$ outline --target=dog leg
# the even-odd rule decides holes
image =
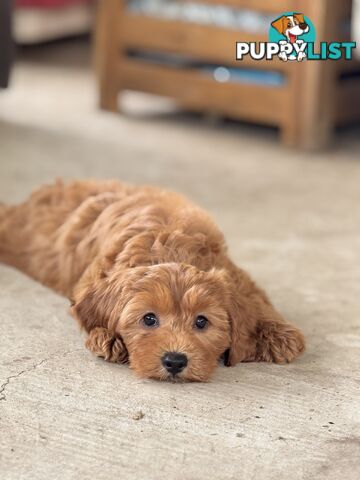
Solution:
[[[121,338],[119,337],[115,337],[107,328],[98,327],[91,330],[85,344],[88,349],[97,356],[103,358],[107,361],[115,363],[126,363],[128,358],[127,350]]]
[[[305,343],[303,334],[295,327],[284,320],[272,305],[261,305],[255,332],[256,345],[255,358],[256,361],[262,361],[280,363],[289,363],[302,353],[305,348]]]
[[[250,278],[245,272],[229,262],[227,269],[232,280],[232,300],[229,314],[231,323],[231,341],[228,364],[233,365],[242,361],[261,361],[281,363],[289,363],[304,351],[305,347],[304,337],[300,330],[285,321],[273,306],[265,294]]]

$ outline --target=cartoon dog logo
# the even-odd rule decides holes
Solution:
[[[272,22],[271,25],[281,34],[287,39],[279,41],[280,46],[291,45],[291,54],[286,53],[289,51],[286,47],[282,49],[279,54],[279,58],[284,61],[297,59],[297,61],[301,61],[306,58],[306,54],[303,48],[301,48],[304,43],[303,39],[298,39],[299,36],[309,32],[310,28],[306,22],[303,14],[299,13],[294,13],[291,15],[284,15]]]

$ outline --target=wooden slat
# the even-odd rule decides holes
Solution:
[[[348,79],[341,82],[340,83],[337,89],[336,106],[336,111],[335,115],[337,124],[341,125],[352,122],[360,121],[360,78],[354,78],[352,79]]]
[[[266,12],[272,12],[280,14],[286,11],[293,11],[293,0],[197,0],[198,3],[205,3],[219,5],[225,5],[230,6],[236,8],[243,8],[251,10],[256,10]],[[195,0],[182,0],[185,1],[193,2]]]
[[[353,59],[349,61],[348,60],[340,59],[342,60],[336,61],[336,69],[337,71],[342,73],[355,72],[360,72],[360,61],[356,59]]]
[[[301,7],[301,0],[297,1],[291,0],[196,0],[197,3],[205,3],[219,5],[221,4],[233,7],[272,13],[281,15],[281,13],[294,11],[301,12],[307,15],[306,9]],[[328,4],[329,8],[335,8],[340,10],[341,16],[348,16],[351,12],[352,4],[352,0],[325,0]],[[194,2],[194,0],[181,0],[184,2]],[[325,1],[323,0],[312,0],[315,1]]]
[[[210,111],[234,117],[271,125],[278,125],[284,123],[287,113],[286,105],[289,99],[289,90],[285,87],[281,88],[231,83],[220,84],[203,74],[195,70],[184,70],[149,64],[136,60],[129,59],[123,61],[119,70],[119,80],[121,77],[121,87],[126,89],[135,90],[171,97],[190,110],[199,111]]]
[[[127,13],[122,19],[120,27],[125,48],[151,50],[161,52],[168,52],[190,56],[203,62],[218,63],[224,65],[249,66],[282,71],[286,70],[286,65],[276,59],[271,62],[265,61],[261,62],[253,61],[250,57],[246,57],[240,62],[235,60],[236,41],[267,41],[267,35],[259,35],[192,23],[177,21],[164,20],[146,16]]]

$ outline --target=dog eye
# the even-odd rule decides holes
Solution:
[[[153,313],[147,313],[142,319],[142,323],[147,327],[153,328],[158,326],[159,324],[159,322],[155,314]]]
[[[207,318],[203,316],[198,316],[195,321],[194,326],[197,329],[203,329],[207,326],[208,322]]]

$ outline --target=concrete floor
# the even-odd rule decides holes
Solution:
[[[353,480],[360,478],[360,298],[360,130],[342,132],[331,152],[310,156],[280,148],[275,131],[241,125],[214,124],[176,112],[166,102],[153,114],[154,100],[134,94],[124,97],[126,117],[96,111],[94,87],[87,63],[87,47],[71,44],[27,52],[16,66],[12,90],[0,93],[0,200],[17,201],[24,199],[33,188],[60,175],[64,177],[111,177],[133,182],[156,183],[184,192],[209,210],[225,232],[232,256],[262,284],[284,315],[303,329],[307,338],[307,354],[291,365],[243,364],[231,369],[219,367],[211,383],[175,385],[137,379],[126,366],[111,365],[91,356],[83,347],[83,339],[67,310],[69,302],[16,271],[0,265],[0,476],[2,480],[41,479],[211,479],[302,479]]]

